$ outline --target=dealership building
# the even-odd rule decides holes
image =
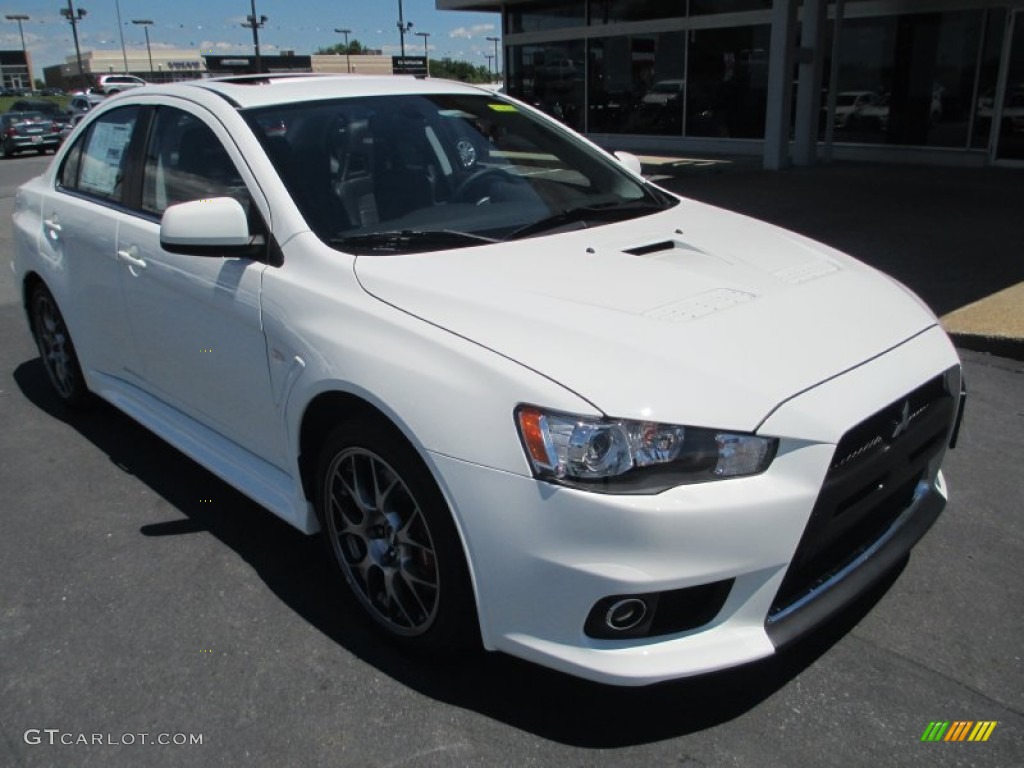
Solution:
[[[82,52],[81,60],[83,77],[78,76],[78,58],[73,54],[66,57],[64,62],[44,69],[44,79],[47,86],[69,89],[91,83],[97,75],[127,72],[151,82],[164,82],[256,72],[255,56],[247,54],[228,54],[192,49],[175,49],[161,48],[150,51],[132,48],[124,50],[88,50]],[[346,56],[335,54],[296,55],[293,51],[274,55],[262,55],[261,67],[264,72],[305,72],[373,74],[393,74],[394,57],[377,53]]]
[[[826,158],[975,165],[995,164],[1024,165],[1024,0],[555,0],[535,1],[435,0],[439,9],[501,12],[504,74],[507,92],[541,108],[604,145],[643,151],[672,151],[760,155],[767,168],[812,164]]]

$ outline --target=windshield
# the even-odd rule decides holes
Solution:
[[[516,105],[489,94],[434,94],[367,97],[300,103],[248,110],[244,114],[313,231],[325,242],[341,250],[360,253],[403,252],[472,245],[534,235],[557,229],[593,226],[642,215],[676,204],[675,200],[635,178],[616,163],[563,130],[525,112]]]

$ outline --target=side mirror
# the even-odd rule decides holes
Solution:
[[[621,164],[638,176],[643,174],[642,173],[641,161],[635,154],[623,151],[616,151],[614,154]]]
[[[250,232],[245,211],[238,201],[227,196],[186,202],[170,206],[164,212],[160,229],[160,241],[162,249],[174,253],[217,256],[247,255],[255,244]]]

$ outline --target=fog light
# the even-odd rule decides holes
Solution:
[[[648,610],[646,603],[642,600],[637,598],[626,598],[613,603],[606,613],[605,622],[608,627],[616,632],[627,631],[636,627],[646,618]]]

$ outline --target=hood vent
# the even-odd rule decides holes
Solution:
[[[673,241],[664,241],[638,246],[624,250],[625,253],[641,256],[664,251],[672,250],[678,247],[678,244]]]

